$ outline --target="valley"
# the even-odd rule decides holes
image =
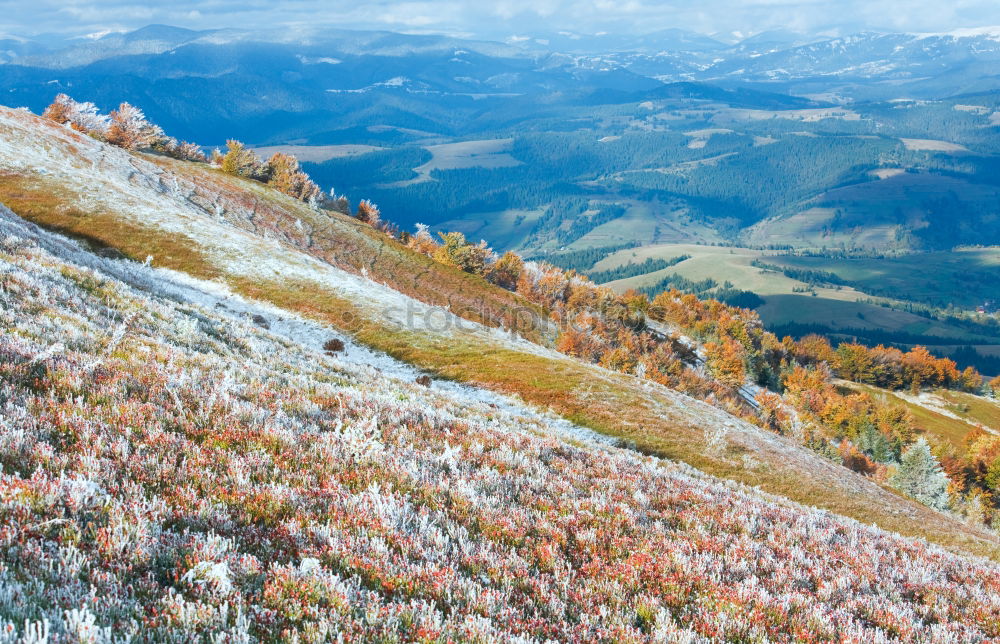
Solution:
[[[831,110],[768,112],[766,118],[737,118],[729,107],[703,102],[695,113],[681,104],[637,104],[632,115],[593,120],[577,132],[517,133],[533,125],[523,124],[512,130],[511,167],[437,168],[419,178],[433,182],[416,185],[413,178],[388,186],[363,182],[348,187],[347,192],[368,194],[388,211],[404,213],[404,221],[426,223],[440,231],[455,230],[535,257],[632,243],[649,248],[637,251],[640,258],[675,254],[668,245],[734,244],[742,248],[780,248],[817,257],[782,258],[782,262],[836,273],[851,286],[813,288],[801,282],[766,279],[744,261],[715,264],[694,260],[673,270],[632,277],[615,287],[649,287],[667,275],[732,284],[769,302],[759,310],[766,323],[799,337],[808,330],[844,337],[835,329],[871,329],[868,340],[907,346],[927,344],[948,355],[972,343],[979,358],[965,350],[965,362],[998,373],[996,320],[979,317],[982,327],[930,321],[912,308],[932,307],[936,316],[961,315],[976,318],[975,310],[999,299],[1000,270],[992,259],[973,259],[974,249],[951,251],[964,244],[996,243],[1000,187],[995,178],[995,144],[983,137],[991,107],[972,110],[960,103],[926,102],[857,106],[848,114]],[[365,165],[363,157],[340,163],[306,165],[321,180],[379,171],[384,165]],[[942,118],[961,123],[952,142],[919,138]],[[890,267],[858,278],[864,256]],[[945,273],[916,279],[928,261]],[[756,257],[771,251],[746,251]]]
[[[629,289],[661,289],[672,276],[708,286],[702,292],[709,296],[723,288],[753,293],[763,301],[751,303],[770,330],[799,337],[807,333],[822,333],[834,338],[858,338],[870,344],[886,343],[909,347],[921,344],[944,356],[960,351],[958,361],[973,364],[989,374],[1000,367],[1000,326],[993,315],[995,311],[976,313],[976,309],[996,299],[997,290],[994,273],[1000,258],[1000,248],[973,248],[872,257],[799,255],[781,251],[752,249],[743,247],[678,244],[659,244],[618,250],[590,266],[580,267],[586,272],[604,272],[657,259],[690,258],[666,268],[611,281],[606,284],[621,293]],[[931,276],[922,274],[929,262],[937,268]],[[980,356],[969,355],[970,348]]]

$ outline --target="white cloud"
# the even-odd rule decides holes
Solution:
[[[1000,24],[1000,4],[993,0],[815,0],[498,0],[490,3],[449,0],[377,0],[360,3],[354,0],[155,0],[144,2],[123,0],[0,0],[0,32],[19,34],[58,32],[78,35],[119,27],[137,28],[153,22],[196,28],[244,27],[257,28],[323,23],[348,28],[413,29],[469,32],[498,39],[514,33],[567,30],[584,33],[607,32],[646,32],[675,27],[710,33],[739,31],[747,34],[777,28],[813,31],[835,29],[892,29],[910,31],[936,31]]]

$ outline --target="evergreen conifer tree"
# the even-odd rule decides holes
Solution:
[[[948,480],[937,460],[931,452],[930,447],[925,439],[920,438],[902,455],[898,470],[890,479],[890,484],[901,492],[930,507],[940,510],[948,510],[949,503],[947,491]]]

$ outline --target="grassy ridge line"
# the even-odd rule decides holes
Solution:
[[[667,389],[566,358],[545,355],[504,343],[484,332],[450,335],[404,331],[390,324],[373,308],[336,292],[337,272],[291,250],[278,239],[253,239],[236,229],[227,234],[221,223],[203,216],[204,240],[162,228],[155,218],[138,218],[123,206],[91,200],[65,191],[65,179],[48,175],[29,179],[9,174],[0,176],[0,198],[21,215],[37,223],[86,238],[138,259],[154,251],[157,265],[222,280],[239,293],[303,313],[354,333],[362,342],[445,377],[486,386],[497,391],[515,394],[593,429],[632,441],[640,451],[686,462],[706,472],[753,485],[773,493],[911,536],[920,536],[953,548],[1000,559],[1000,546],[986,534],[893,494],[785,440],[740,422],[714,408]],[[219,251],[219,245],[251,242],[267,262],[259,266],[243,252],[239,262]],[[725,448],[717,453],[705,448],[709,435],[727,425]],[[315,270],[316,280],[295,279],[304,264]],[[399,250],[403,271],[415,254]],[[233,182],[229,189],[239,195],[243,182]],[[274,192],[275,203],[295,201]],[[434,283],[447,272],[434,266]],[[278,279],[276,267],[288,275]]]

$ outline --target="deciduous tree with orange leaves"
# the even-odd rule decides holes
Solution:
[[[268,184],[283,193],[301,201],[307,201],[318,199],[321,195],[321,190],[300,168],[298,160],[292,155],[276,152],[268,159],[267,166]]]
[[[42,114],[43,117],[61,124],[68,124],[75,130],[101,138],[105,133],[108,126],[108,116],[100,114],[95,104],[90,102],[77,102],[64,93],[59,93]]]
[[[731,387],[741,387],[746,381],[745,353],[742,345],[732,339],[727,339],[720,343],[710,342],[705,345],[708,367],[719,381]]]
[[[254,151],[248,148],[241,142],[237,140],[228,140],[227,145],[227,151],[219,160],[220,169],[224,172],[243,177],[260,181],[266,179],[266,170],[263,163]]]
[[[379,208],[372,202],[368,200],[362,200],[358,205],[355,216],[358,220],[368,224],[373,227],[378,227],[381,222],[381,213]]]
[[[516,286],[524,266],[524,262],[519,255],[511,251],[507,251],[495,262],[487,270],[486,277],[489,281],[499,286],[508,290],[513,290]]]
[[[774,431],[781,433],[785,433],[790,419],[789,413],[781,397],[776,393],[765,391],[761,391],[755,397],[758,407],[758,413],[765,427]]]

